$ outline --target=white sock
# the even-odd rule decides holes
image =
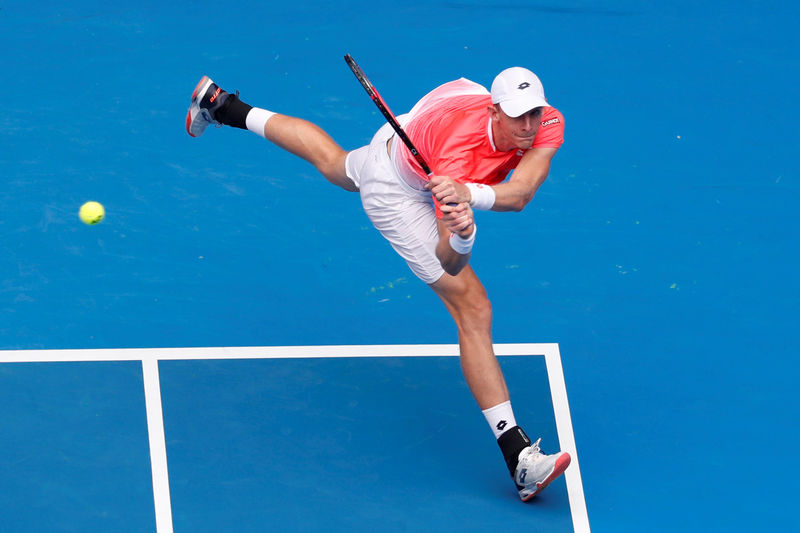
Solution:
[[[506,431],[517,426],[510,401],[507,401],[482,411],[496,438],[498,438]]]
[[[246,117],[246,125],[248,130],[259,135],[260,136],[265,138],[264,129],[267,122],[275,113],[264,109],[253,107],[248,113]]]

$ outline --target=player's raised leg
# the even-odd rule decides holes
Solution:
[[[357,185],[346,175],[345,164],[347,153],[323,130],[314,124],[303,119],[275,113],[265,109],[253,107],[241,101],[237,95],[223,90],[205,75],[194,89],[186,119],[186,131],[193,137],[201,136],[209,124],[225,125],[249,130],[271,141],[280,147],[302,158],[310,163],[332,183],[350,191],[358,191]]]

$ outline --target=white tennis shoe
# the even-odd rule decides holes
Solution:
[[[199,137],[205,130],[209,124],[221,125],[215,118],[215,113],[227,100],[229,94],[218,86],[207,76],[203,76],[197,85],[192,95],[191,102],[186,118],[186,129],[190,136],[195,137]]]
[[[566,452],[560,452],[550,455],[543,454],[539,446],[541,438],[522,450],[519,455],[519,461],[515,471],[514,480],[517,486],[521,500],[526,502],[535,496],[564,472],[571,462],[571,456]]]

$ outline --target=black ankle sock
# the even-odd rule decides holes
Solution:
[[[514,476],[515,470],[518,463],[518,457],[520,452],[525,448],[531,445],[531,441],[522,429],[517,425],[505,432],[499,437],[497,442],[500,447],[512,477]]]
[[[229,94],[225,102],[215,113],[215,119],[221,123],[227,125],[242,129],[247,129],[246,122],[247,115],[253,107],[241,101],[237,94]]]

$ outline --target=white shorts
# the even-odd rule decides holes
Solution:
[[[435,252],[439,238],[436,218],[431,193],[414,189],[397,174],[387,152],[387,142],[395,132],[387,123],[374,136],[370,144],[348,153],[346,160],[346,171],[348,176],[359,187],[363,207],[371,222],[390,243],[397,253],[404,258],[415,275],[428,284],[436,282],[445,273]]]

